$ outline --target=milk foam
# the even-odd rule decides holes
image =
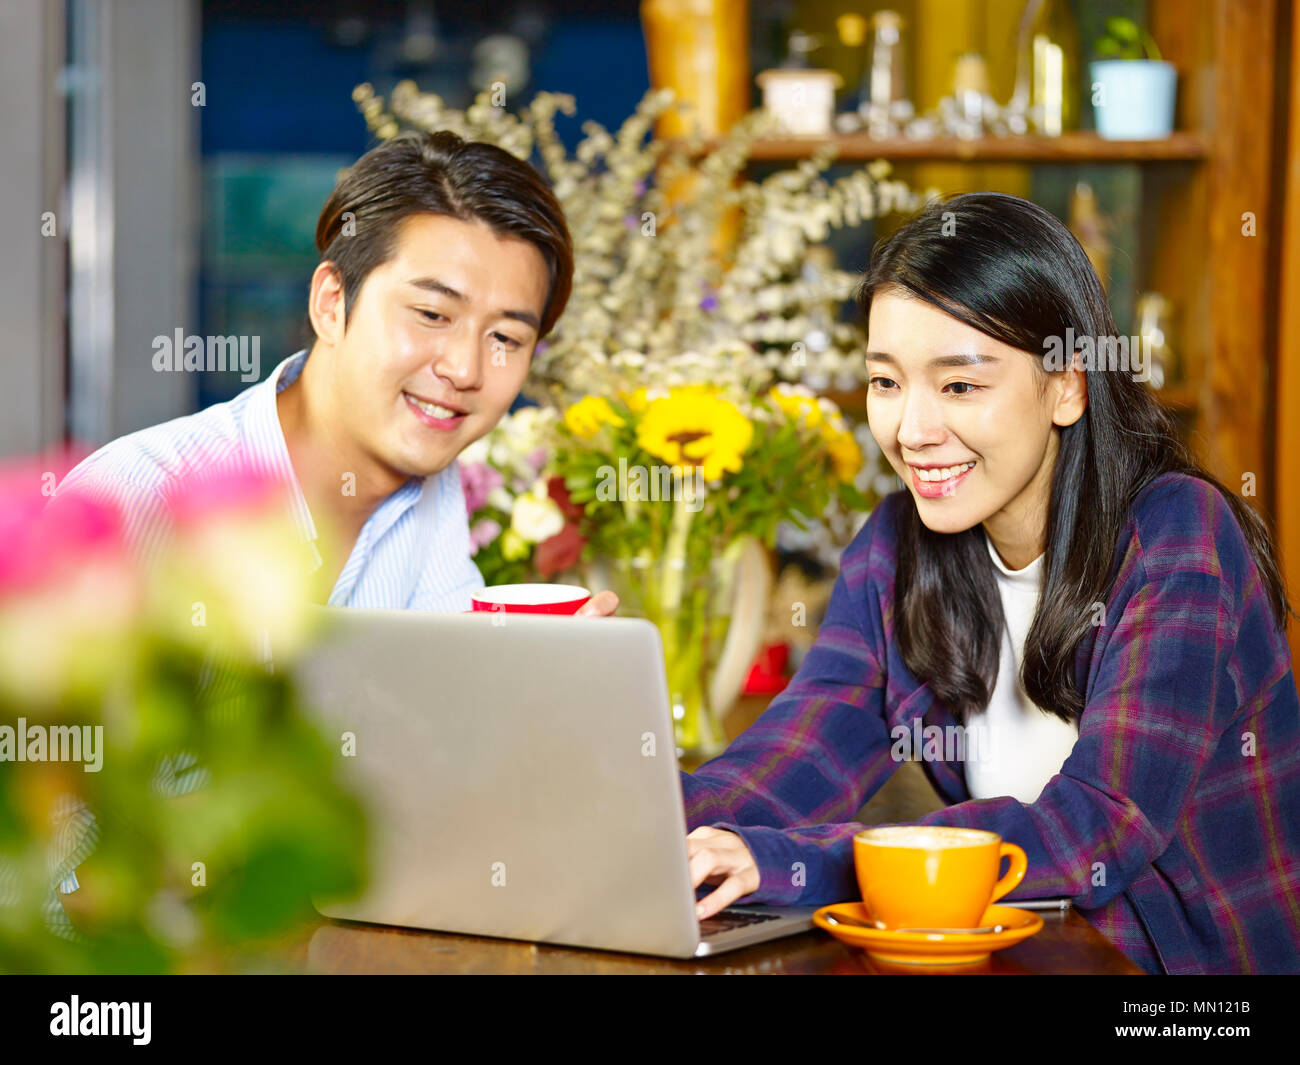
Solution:
[[[943,826],[891,826],[869,829],[857,837],[861,842],[876,845],[922,849],[987,846],[996,839],[996,834],[980,830],[962,829]]]

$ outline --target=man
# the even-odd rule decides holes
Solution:
[[[282,362],[268,378],[225,403],[121,438],[93,454],[71,471],[59,489],[108,495],[124,507],[129,535],[146,553],[166,526],[166,489],[180,476],[237,456],[291,486],[294,520],[332,585],[329,606],[463,611],[484,581],[470,558],[467,520],[455,457],[494,427],[521,390],[535,345],[557,322],[569,297],[573,268],[572,246],[560,205],[535,169],[495,146],[463,140],[452,132],[399,134],[365,154],[340,180],[321,211],[315,238],[322,259],[311,278],[308,313],[315,343]],[[608,615],[618,606],[615,594],[603,590],[580,613]]]

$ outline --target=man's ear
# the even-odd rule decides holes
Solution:
[[[312,274],[309,296],[308,316],[317,338],[328,344],[337,344],[343,337],[345,330],[345,297],[339,272],[332,261],[322,261]]]

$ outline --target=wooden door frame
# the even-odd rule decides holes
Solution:
[[[1290,91],[1279,93],[1279,104],[1289,109],[1284,123],[1278,175],[1281,211],[1279,271],[1276,307],[1277,361],[1273,399],[1274,418],[1275,476],[1274,495],[1278,546],[1290,596],[1300,611],[1300,14],[1291,7],[1288,49],[1279,49],[1289,61],[1279,65],[1278,85]],[[1293,622],[1287,627],[1294,659],[1300,646],[1300,623]]]

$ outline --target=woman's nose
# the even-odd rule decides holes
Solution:
[[[905,448],[914,452],[927,445],[941,442],[947,435],[939,403],[934,397],[930,397],[919,391],[913,391],[912,395],[904,397],[898,434],[899,443]]]

